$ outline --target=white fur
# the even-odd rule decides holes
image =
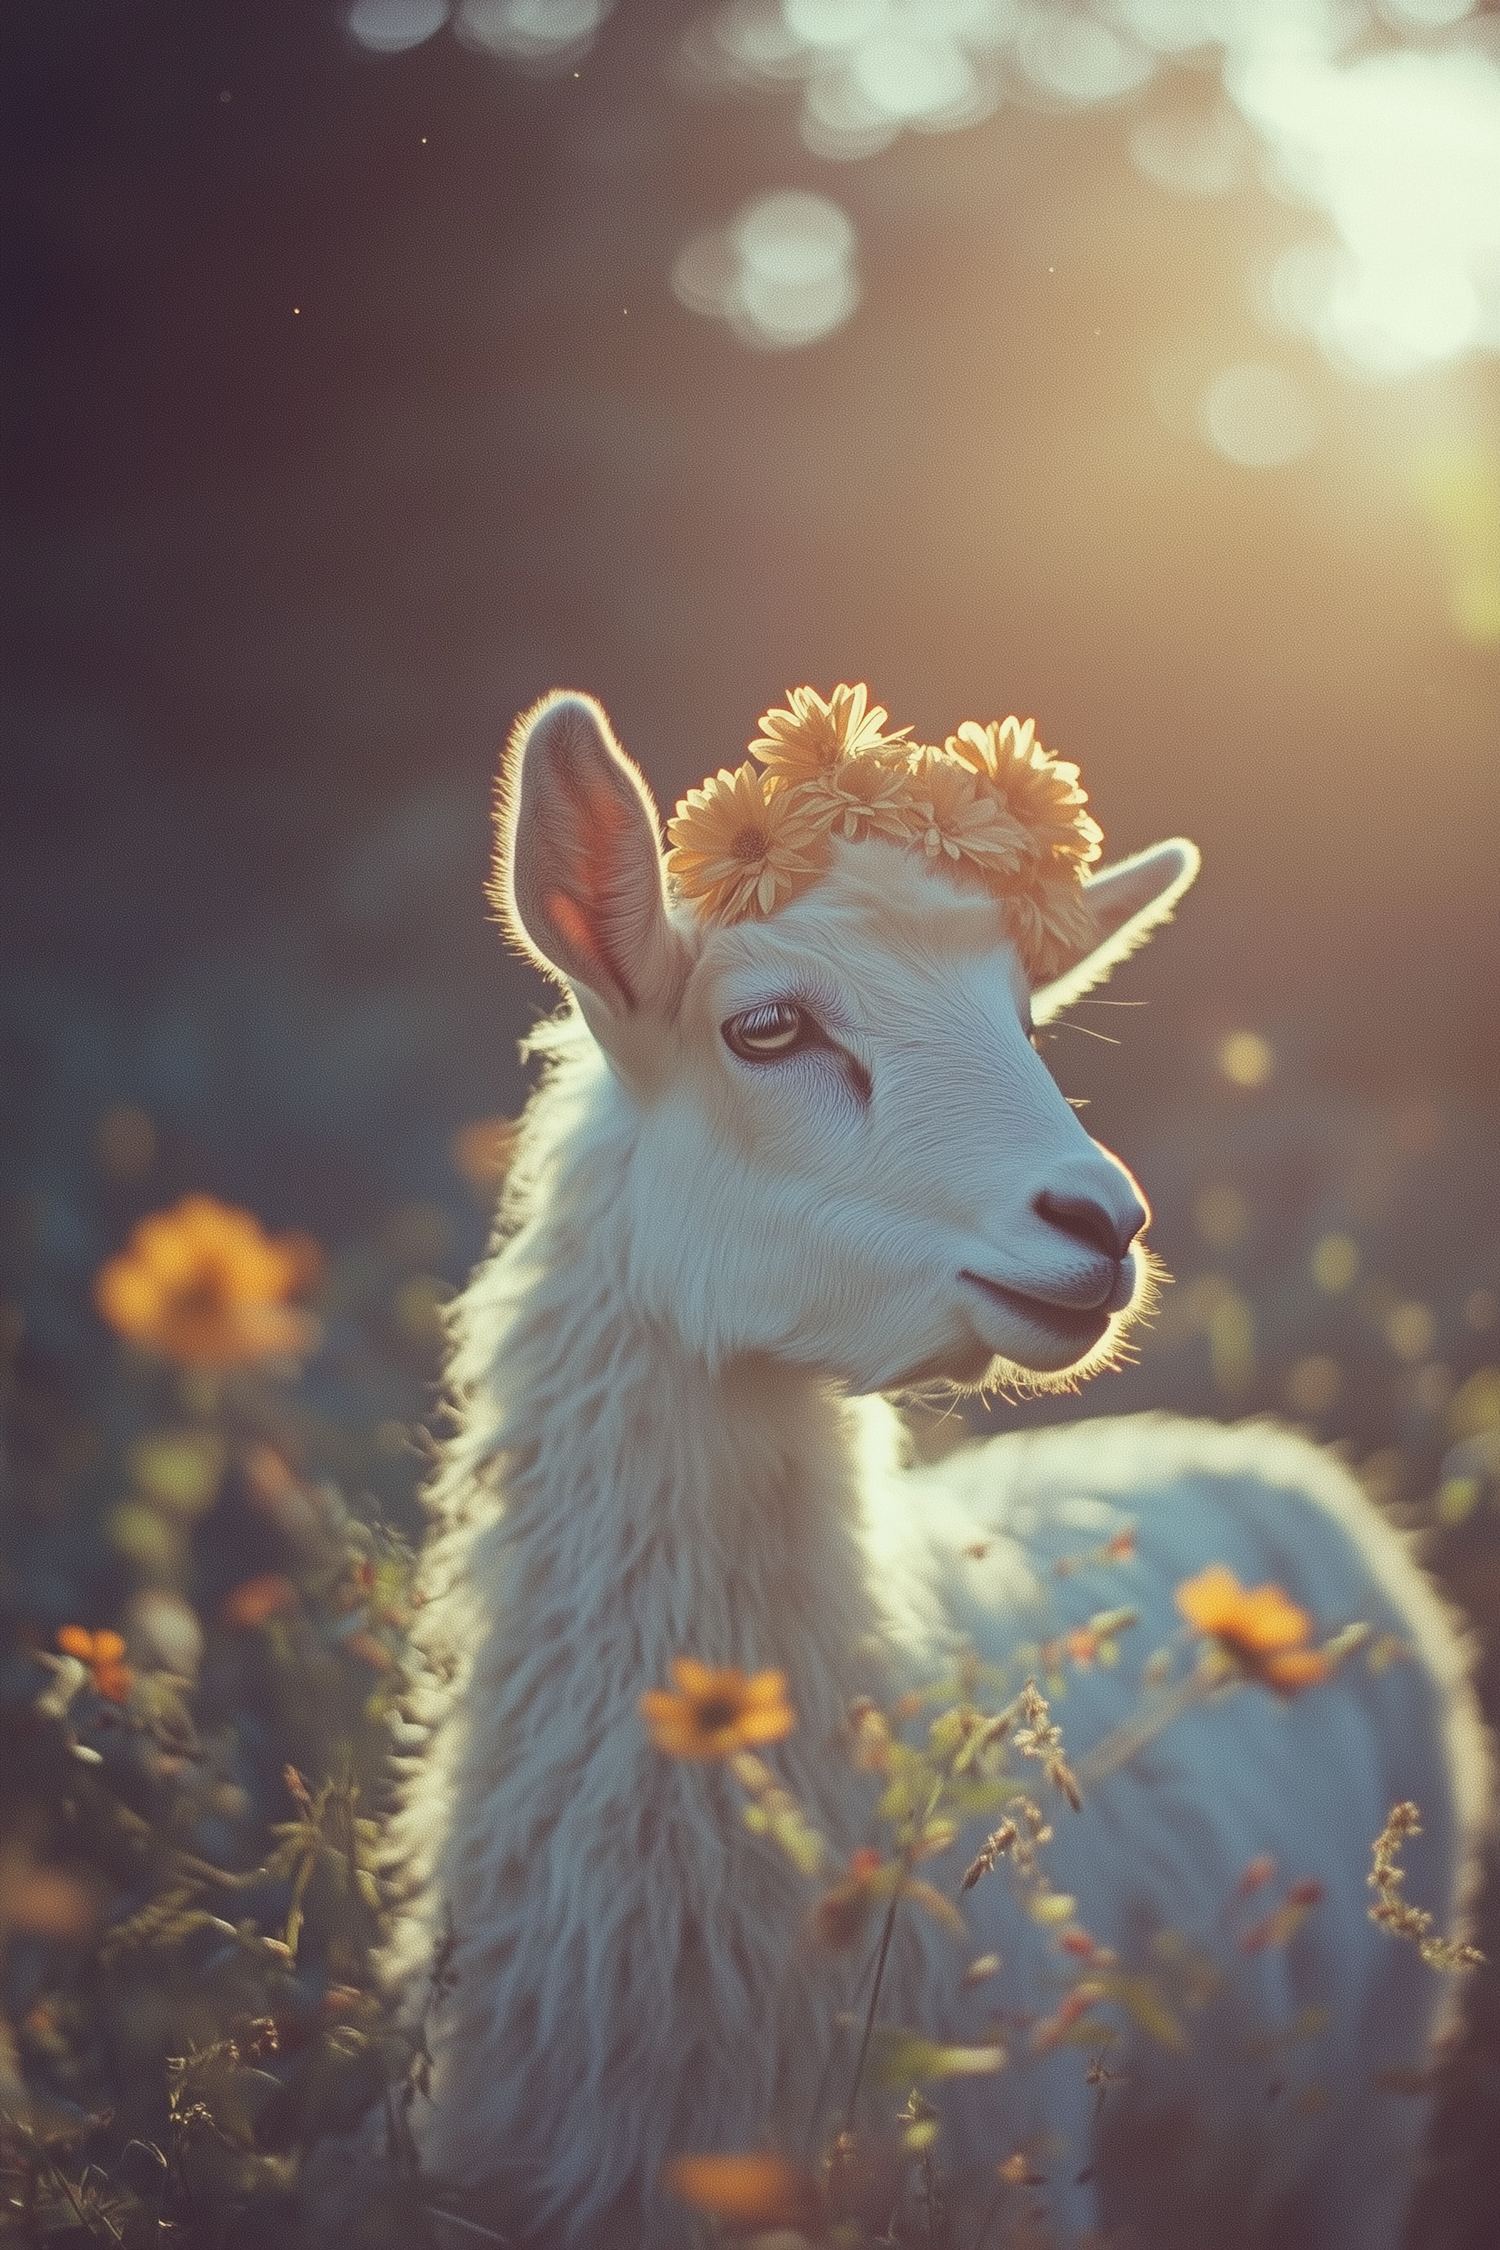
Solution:
[[[832,873],[769,920],[704,935],[662,904],[653,838],[620,841],[609,812],[610,880],[635,917],[627,955],[613,923],[598,938],[616,984],[587,983],[536,905],[522,908],[531,943],[572,969],[579,1004],[539,1038],[548,1074],[527,1115],[498,1247],[456,1307],[450,1384],[458,1419],[437,1484],[421,1636],[449,1686],[396,1833],[414,1894],[391,1968],[417,1991],[435,1930],[452,1913],[458,1986],[435,2014],[433,2100],[415,2118],[428,2170],[467,2189],[514,2242],[666,2250],[694,2235],[656,2178],[675,2152],[809,2144],[826,2062],[835,2105],[853,2061],[838,2022],[859,1966],[808,1942],[808,1886],[739,1820],[738,1788],[721,1768],[670,1761],[648,1743],[637,1702],[678,1656],[786,1673],[800,1725],[769,1757],[842,1852],[868,1838],[871,1790],[833,1742],[851,1696],[925,1682],[965,1646],[997,1660],[1117,1599],[1141,1611],[1118,1669],[1083,1671],[1057,1710],[1076,1763],[1139,1702],[1144,1657],[1182,1632],[1172,1590],[1211,1560],[1282,1586],[1330,1631],[1357,1619],[1400,1636],[1408,1655],[1378,1674],[1361,1659],[1295,1704],[1250,1687],[1183,1717],[1057,1822],[1048,1866],[1095,1938],[1141,1966],[1163,1930],[1212,1959],[1225,1980],[1180,2056],[1131,2031],[1108,2065],[1127,2074],[1098,2120],[1079,2048],[1029,2060],[1023,2022],[1057,2005],[1062,1960],[996,1874],[971,1894],[972,1953],[998,1950],[1004,1969],[972,1994],[959,1987],[967,1952],[907,1909],[881,2015],[964,2038],[1004,2011],[1017,2060],[946,2102],[940,2161],[971,2215],[1018,2148],[1045,2174],[1049,2240],[1319,2250],[1394,2250],[1426,2103],[1373,2087],[1375,2070],[1420,2067],[1444,2002],[1441,1980],[1367,1920],[1369,1847],[1394,1800],[1417,1799],[1427,1831],[1409,1853],[1411,1896],[1448,1925],[1460,1909],[1482,1778],[1478,1732],[1457,1644],[1417,1571],[1339,1466],[1287,1432],[1140,1418],[997,1439],[914,1469],[882,1392],[923,1379],[1060,1381],[1108,1358],[1143,1280],[1137,1255],[1120,1262],[1097,1343],[1066,1345],[962,1275],[1084,1306],[1103,1303],[1100,1255],[1038,1212],[1040,1194],[1090,1199],[1129,1229],[1134,1183],[1083,1131],[1024,1038],[1024,983],[989,902],[888,845],[841,845]],[[1229,1904],[1245,1864],[1262,1853],[1327,1891],[1290,1947],[1247,1957],[1232,1942]],[[868,1102],[825,1051],[770,1065],[736,1060],[718,1028],[737,1011],[792,994],[870,1074]],[[579,843],[529,826],[522,787],[543,791],[550,705],[516,746],[511,820],[533,902]],[[1136,1561],[1058,1578],[1051,1563],[1134,1525]],[[1170,855],[1117,952],[1192,870]],[[976,1837],[924,1871],[952,1888]]]

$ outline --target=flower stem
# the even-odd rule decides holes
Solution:
[[[876,1962],[875,1973],[854,2074],[846,2107],[844,2131],[850,2135],[854,2131],[857,2103],[870,2046],[883,1977],[894,1928],[896,1914],[911,1861],[909,1849],[903,1856],[901,1872],[893,1891],[884,1921]]]
[[[894,1929],[897,1910],[920,1843],[941,1797],[945,1777],[940,1775],[933,1787],[921,1818],[913,1827],[902,1853],[900,1867],[884,1921],[876,1962],[875,1973],[854,2074],[846,2107],[844,2131],[848,2135],[854,2132],[857,2104],[870,2047],[883,1978]]]

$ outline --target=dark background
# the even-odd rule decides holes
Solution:
[[[1254,277],[1311,222],[1254,178],[1219,201],[1176,200],[1132,167],[1119,110],[1064,114],[1014,98],[980,126],[836,165],[802,147],[793,100],[695,94],[674,57],[693,10],[665,0],[618,8],[576,68],[530,76],[439,36],[387,59],[360,52],[322,0],[34,0],[5,10],[7,616],[0,886],[0,1279],[8,1371],[6,1612],[48,1633],[67,1616],[106,1621],[133,1575],[102,1529],[119,1488],[108,1401],[112,1347],[90,1306],[90,1278],[140,1215],[199,1188],[320,1237],[357,1311],[306,1377],[310,1411],[347,1480],[410,1521],[414,1467],[388,1433],[425,1413],[435,1365],[429,1307],[482,1247],[485,1216],[451,1157],[455,1131],[524,1099],[515,1042],[548,998],[487,924],[482,892],[494,758],[514,712],[554,683],[598,693],[666,806],[704,772],[739,760],[758,713],[793,683],[860,679],[923,738],[1016,709],[1083,769],[1113,854],[1180,831],[1203,846],[1204,878],[1166,935],[1058,1036],[1049,1059],[1158,1206],[1154,1242],[1178,1278],[1138,1368],[1100,1381],[1081,1410],[1280,1411],[1338,1442],[1427,1549],[1492,1648],[1500,1611],[1495,1424],[1500,1418],[1500,1203],[1495,1132],[1500,1075],[1500,650],[1453,629],[1451,548],[1422,496],[1424,462],[1495,441],[1497,363],[1479,359],[1395,384],[1359,384],[1257,321]],[[864,302],[845,328],[804,350],[756,351],[677,302],[668,277],[683,242],[778,186],[832,195],[858,226]],[[1216,457],[1163,393],[1269,349],[1314,399],[1321,436],[1305,459],[1259,471]],[[1499,2116],[1494,2039],[1472,2043],[1424,2239],[1479,2244],[1494,2218],[1472,2120]],[[1246,1030],[1267,1042],[1272,1069],[1252,1088],[1225,1075],[1221,1042]],[[1330,1232],[1358,1243],[1358,1279],[1330,1294],[1309,1265]],[[1132,110],[1203,99],[1203,64],[1164,72]],[[1461,1474],[1480,1498],[1438,1502]]]

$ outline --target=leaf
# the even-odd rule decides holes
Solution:
[[[889,2029],[876,2031],[871,2072],[874,2083],[891,2090],[949,2078],[992,2074],[1004,2067],[1008,2058],[1002,2045],[968,2046],[942,2045],[911,2032]]]
[[[1116,2002],[1148,2036],[1177,2053],[1185,2051],[1189,2043],[1184,2029],[1152,1978],[1140,1974],[1111,1973],[1090,1976],[1090,1984],[1100,1995]]]

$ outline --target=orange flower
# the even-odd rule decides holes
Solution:
[[[787,1698],[785,1675],[774,1670],[748,1675],[734,1668],[712,1669],[685,1655],[673,1660],[672,1669],[678,1691],[654,1690],[642,1694],[639,1706],[657,1748],[669,1755],[692,1759],[725,1759],[739,1751],[782,1738],[792,1731],[797,1721]]]
[[[828,701],[807,685],[787,691],[790,707],[770,710],[760,718],[761,733],[748,748],[778,779],[793,783],[810,779],[844,761],[898,745],[909,729],[890,737],[883,731],[888,714],[884,707],[869,704],[866,685],[838,685]]]
[[[1246,1590],[1229,1568],[1216,1563],[1178,1587],[1175,1599],[1182,1613],[1198,1633],[1216,1640],[1250,1677],[1287,1696],[1328,1679],[1333,1669],[1326,1654],[1310,1646],[1313,1619],[1273,1583]]]
[[[1086,864],[1098,857],[1102,832],[1088,813],[1076,766],[1053,757],[1035,741],[1033,722],[967,722],[940,748],[907,743],[908,728],[887,734],[885,707],[870,704],[866,686],[841,684],[828,700],[806,685],[789,691],[788,706],[764,713],[761,733],[750,745],[752,763],[713,776],[683,797],[669,826],[668,870],[677,893],[707,925],[768,916],[820,878],[829,864],[828,840],[877,838],[922,849],[935,867],[975,869],[1001,907],[1005,928],[1033,982],[1048,982],[1095,944],[1098,935],[1082,889]]]
[[[1003,892],[1001,900],[1006,928],[1033,983],[1046,983],[1096,944],[1098,936],[1082,887],[1071,877],[1054,877],[1038,882],[1028,889]]]
[[[132,1671],[123,1661],[126,1643],[120,1634],[107,1628],[94,1633],[77,1625],[66,1625],[56,1635],[58,1646],[64,1653],[75,1657],[88,1667],[97,1692],[114,1702],[123,1703],[129,1698],[133,1677]]]
[[[666,828],[672,846],[665,864],[678,896],[695,902],[704,921],[730,924],[753,914],[767,917],[781,900],[795,895],[816,879],[826,861],[818,826],[800,792],[787,791],[747,762],[732,773],[724,770],[684,796]]]
[[[944,856],[953,863],[968,862],[991,879],[1015,875],[1029,855],[1027,834],[1007,813],[995,790],[978,785],[974,774],[954,758],[936,750],[926,750],[911,779],[916,833],[929,860]]]
[[[663,2178],[673,2193],[699,2210],[734,2228],[778,2228],[811,2229],[819,2224],[821,2199],[814,2177],[771,2152],[679,2156],[667,2165]]]
[[[316,1322],[287,1301],[313,1283],[322,1264],[318,1246],[304,1234],[271,1239],[252,1214],[195,1194],[168,1211],[147,1216],[136,1228],[126,1249],[102,1268],[95,1281],[95,1304],[106,1321],[123,1335],[180,1364],[223,1367],[306,1351],[317,1340]]]
[[[871,754],[848,758],[818,773],[799,789],[800,797],[830,835],[854,842],[873,836],[897,843],[909,843],[922,833],[922,825],[913,798],[911,773],[905,759],[899,765]]]
[[[298,1598],[297,1589],[290,1579],[281,1574],[266,1574],[236,1586],[224,1599],[221,1612],[227,1622],[240,1628],[251,1629],[261,1626],[270,1618],[296,1605]]]
[[[993,783],[1012,818],[1028,833],[1034,853],[1087,864],[1098,858],[1103,831],[1083,809],[1088,800],[1075,764],[1052,757],[1036,740],[1033,720],[1022,724],[1013,717],[984,727],[973,721],[965,722],[945,746],[949,755]]]

